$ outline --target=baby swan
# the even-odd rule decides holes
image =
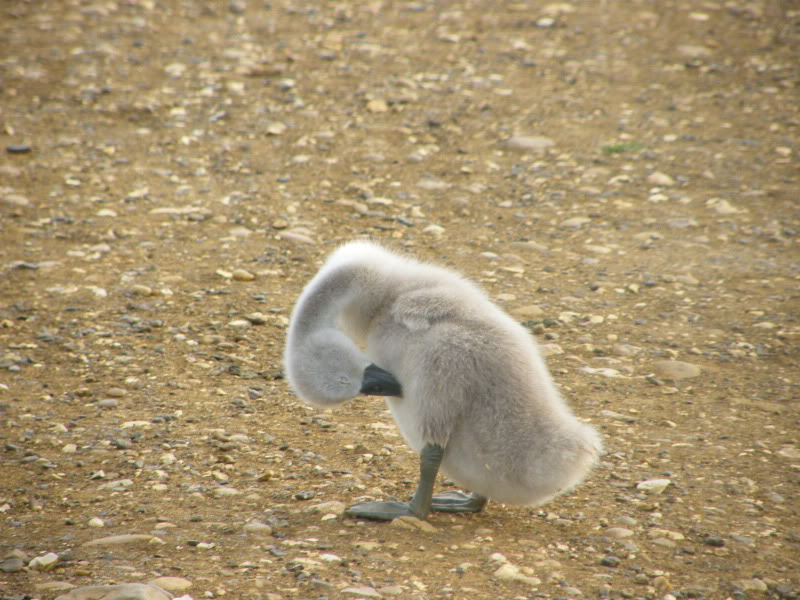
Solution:
[[[350,516],[383,520],[409,515],[424,519],[430,511],[479,512],[489,499],[508,504],[537,505],[579,484],[597,459],[602,447],[597,431],[577,419],[558,392],[533,339],[527,330],[498,308],[479,287],[453,271],[402,256],[370,241],[353,241],[334,251],[300,296],[292,313],[284,359],[289,384],[304,401],[327,408],[362,394],[387,396],[387,403],[407,444],[421,455],[420,483],[410,502],[362,502],[347,509]],[[439,469],[473,493],[450,492],[433,496],[434,482]]]

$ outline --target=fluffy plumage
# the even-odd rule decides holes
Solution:
[[[579,483],[597,459],[602,446],[597,431],[577,419],[557,391],[534,340],[527,330],[492,303],[484,291],[455,272],[394,253],[375,243],[357,240],[336,249],[300,295],[292,315],[285,354],[286,373],[293,390],[307,402],[329,408],[357,395],[365,368],[372,362],[395,376],[402,386],[404,397],[389,397],[386,401],[408,445],[419,453],[428,443],[444,447],[441,468],[449,477],[476,493],[500,502],[524,505],[539,504]]]

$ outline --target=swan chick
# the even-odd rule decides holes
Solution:
[[[489,500],[518,505],[538,505],[578,485],[598,459],[603,445],[595,429],[577,419],[558,391],[531,334],[490,300],[483,290],[454,271],[393,252],[378,243],[353,240],[334,251],[299,296],[291,316],[284,356],[285,371],[290,386],[303,401],[322,407],[336,406],[361,394],[383,396],[407,444],[420,455],[420,483],[410,502],[361,502],[347,509],[350,516],[388,521],[403,515],[425,519],[430,511],[479,512]],[[472,493],[453,491],[433,495],[434,482],[440,470]]]

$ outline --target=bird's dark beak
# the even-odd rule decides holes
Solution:
[[[399,381],[390,373],[374,364],[371,364],[365,369],[360,393],[366,395],[389,396],[402,396],[402,389]]]

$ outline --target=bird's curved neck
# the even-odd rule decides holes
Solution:
[[[327,273],[322,273],[315,278],[303,293],[293,316],[292,328],[296,335],[303,336],[323,328],[337,328],[342,320],[345,330],[351,330],[357,322],[359,330],[366,324],[367,330],[375,312],[378,300],[366,284],[368,278],[375,278],[375,273],[370,272],[365,267],[346,265],[337,267]],[[347,331],[361,338],[361,331]]]

